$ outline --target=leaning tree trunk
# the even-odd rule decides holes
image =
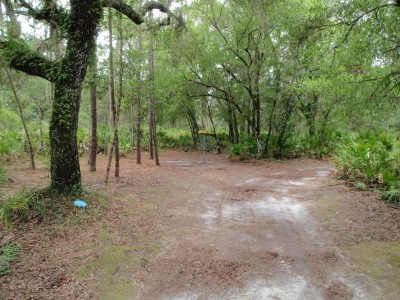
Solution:
[[[187,110],[186,114],[188,122],[191,132],[191,134],[193,142],[193,148],[196,149],[200,139],[198,131],[199,131],[199,127],[197,123],[195,112],[193,111],[188,107],[187,106]]]
[[[0,59],[2,65],[6,73],[10,83],[14,96],[15,101],[16,101],[19,113],[27,139],[29,149],[31,162],[31,167],[34,171],[35,167],[34,153],[29,133],[22,108],[21,102],[17,94],[13,81],[9,72],[3,61],[3,59]]]

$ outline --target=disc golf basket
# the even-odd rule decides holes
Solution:
[[[210,138],[215,135],[211,132],[206,130],[199,130],[198,133],[200,136],[200,148],[203,154],[203,163],[206,163],[206,155],[211,149],[211,147]]]

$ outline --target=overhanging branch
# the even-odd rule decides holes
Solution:
[[[182,16],[177,16],[165,5],[159,2],[155,1],[151,1],[146,3],[139,12],[138,12],[121,0],[103,0],[103,7],[107,7],[109,6],[120,12],[126,16],[137,25],[144,23],[144,17],[147,12],[154,9],[157,9],[164,13],[168,15],[167,23],[169,24],[169,19],[172,18],[178,22],[179,26],[184,27],[184,22]]]
[[[54,81],[54,76],[55,64],[31,50],[21,42],[14,40],[5,41],[3,40],[0,44],[1,54],[9,66],[15,69],[23,72],[27,74],[40,77],[50,81]]]
[[[24,8],[28,11],[18,11],[19,14],[24,14],[29,16],[39,21],[45,21],[50,24],[55,25],[65,30],[69,19],[69,13],[62,8],[51,2],[40,9],[35,9],[28,3],[24,0],[15,0]]]

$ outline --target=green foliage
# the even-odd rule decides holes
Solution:
[[[77,138],[78,142],[81,141],[88,141],[88,134],[87,130],[83,129],[85,128],[79,127],[78,126],[77,134]]]
[[[0,199],[0,220],[6,227],[22,226],[26,223],[32,222],[37,223],[67,222],[76,223],[80,220],[86,219],[82,214],[84,211],[75,208],[72,203],[77,199],[85,199],[90,205],[89,211],[93,214],[97,213],[100,209],[104,208],[108,200],[105,196],[94,191],[84,191],[80,188],[76,188],[78,189],[67,196],[53,192],[49,189],[39,190],[28,190],[24,189],[4,199]]]
[[[0,132],[0,155],[11,155],[15,156],[23,152],[24,150],[24,141],[20,134],[20,133],[17,132],[13,130],[4,130]]]
[[[383,192],[381,196],[381,199],[384,200],[398,204],[400,204],[400,187],[399,189],[400,184],[398,183],[391,185],[388,190]]]
[[[53,220],[58,219],[65,213],[71,209],[68,199],[68,197],[58,195],[53,193],[49,190],[38,191],[34,190],[26,190],[24,189],[1,201],[0,210],[0,220],[8,227],[21,223],[25,221],[34,220],[41,222],[48,220]]]
[[[357,190],[359,190],[363,191],[367,190],[368,187],[367,186],[364,182],[360,181],[359,181],[355,183],[354,186]]]
[[[111,143],[112,142],[112,138],[113,136],[111,130],[105,125],[102,124],[98,126],[97,131],[97,137],[98,147],[101,149],[107,149],[107,145]]]
[[[241,160],[242,159],[246,159],[252,157],[256,157],[257,155],[257,143],[255,138],[246,138],[237,143],[238,144],[233,144],[229,147],[228,151],[229,157],[239,156]]]
[[[6,225],[4,226],[10,227],[16,215],[20,215],[24,214],[28,209],[29,202],[31,201],[31,195],[25,190],[21,190],[21,191],[13,195],[7,199],[2,202],[0,208],[0,220]]]
[[[2,131],[7,129],[9,130],[14,129],[16,124],[20,125],[21,123],[20,119],[17,113],[7,109],[0,109],[0,130]]]
[[[321,158],[325,156],[331,156],[335,151],[337,143],[340,142],[342,134],[341,131],[335,130],[329,130],[322,132],[317,133],[311,138],[308,133],[296,132],[289,132],[283,142],[283,158],[294,158],[306,156],[309,157]],[[269,150],[270,153],[264,153],[265,157],[270,157],[274,155],[278,148],[278,135],[273,133],[270,138]],[[265,140],[266,134],[262,134],[263,140]]]
[[[9,243],[2,245],[0,245],[0,277],[6,275],[10,273],[9,266],[10,262],[16,261],[20,259],[20,254],[21,250],[19,246],[14,243]]]
[[[187,149],[191,147],[192,145],[192,138],[189,131],[188,130],[173,128],[160,128],[157,132],[157,137],[161,148],[183,149]]]
[[[369,132],[361,134],[353,134],[346,136],[338,147],[335,158],[338,173],[342,178],[358,182],[354,185],[358,188],[365,184],[365,189],[369,186],[386,190],[382,195],[382,199],[394,202],[399,202],[400,196],[400,182],[398,178],[400,174],[400,147],[399,136],[394,133],[374,133]]]
[[[132,150],[133,146],[132,134],[130,128],[126,127],[121,127],[119,131],[119,144],[120,154],[123,155],[124,155]]]
[[[6,173],[7,173],[5,169],[1,167],[0,168],[0,187],[4,186],[5,185],[7,181],[7,177]]]

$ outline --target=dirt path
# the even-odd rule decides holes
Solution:
[[[29,248],[32,262],[22,261],[17,272],[6,280],[0,281],[0,293],[7,283],[10,288],[5,299],[34,297],[56,299],[61,296],[83,299],[339,299],[400,299],[400,212],[373,198],[375,194],[353,191],[332,178],[333,167],[325,161],[309,160],[297,160],[285,162],[230,162],[219,156],[209,155],[207,163],[201,163],[201,154],[191,153],[167,152],[162,154],[162,166],[158,168],[147,162],[144,166],[135,166],[132,159],[123,159],[121,178],[106,187],[102,182],[106,160],[100,160],[99,171],[94,175],[83,167],[84,181],[93,188],[107,193],[111,200],[107,209],[82,231],[72,228],[63,227],[54,235]],[[42,230],[17,235],[23,247],[27,240],[37,239]],[[43,279],[34,277],[33,265],[41,260]],[[43,282],[47,278],[55,278],[58,283],[50,287]],[[65,271],[60,275],[54,269],[61,265]],[[18,284],[28,286],[28,291],[18,290]],[[21,179],[14,184],[29,184],[27,179]],[[20,171],[14,169],[15,179]]]
[[[350,283],[338,274],[334,274],[333,268],[339,259],[337,252],[321,234],[315,221],[308,211],[310,196],[316,193],[326,178],[334,170],[327,163],[308,160],[281,164],[236,164],[211,162],[199,167],[196,173],[198,177],[197,196],[183,203],[177,212],[173,212],[172,222],[176,229],[169,238],[170,242],[165,247],[165,253],[150,264],[149,285],[142,294],[143,298],[178,299],[216,299],[220,298],[245,299],[315,299],[339,295],[345,297],[352,295],[362,298],[363,294],[356,283]],[[169,162],[182,167],[194,166],[199,162],[189,160],[185,162]]]

